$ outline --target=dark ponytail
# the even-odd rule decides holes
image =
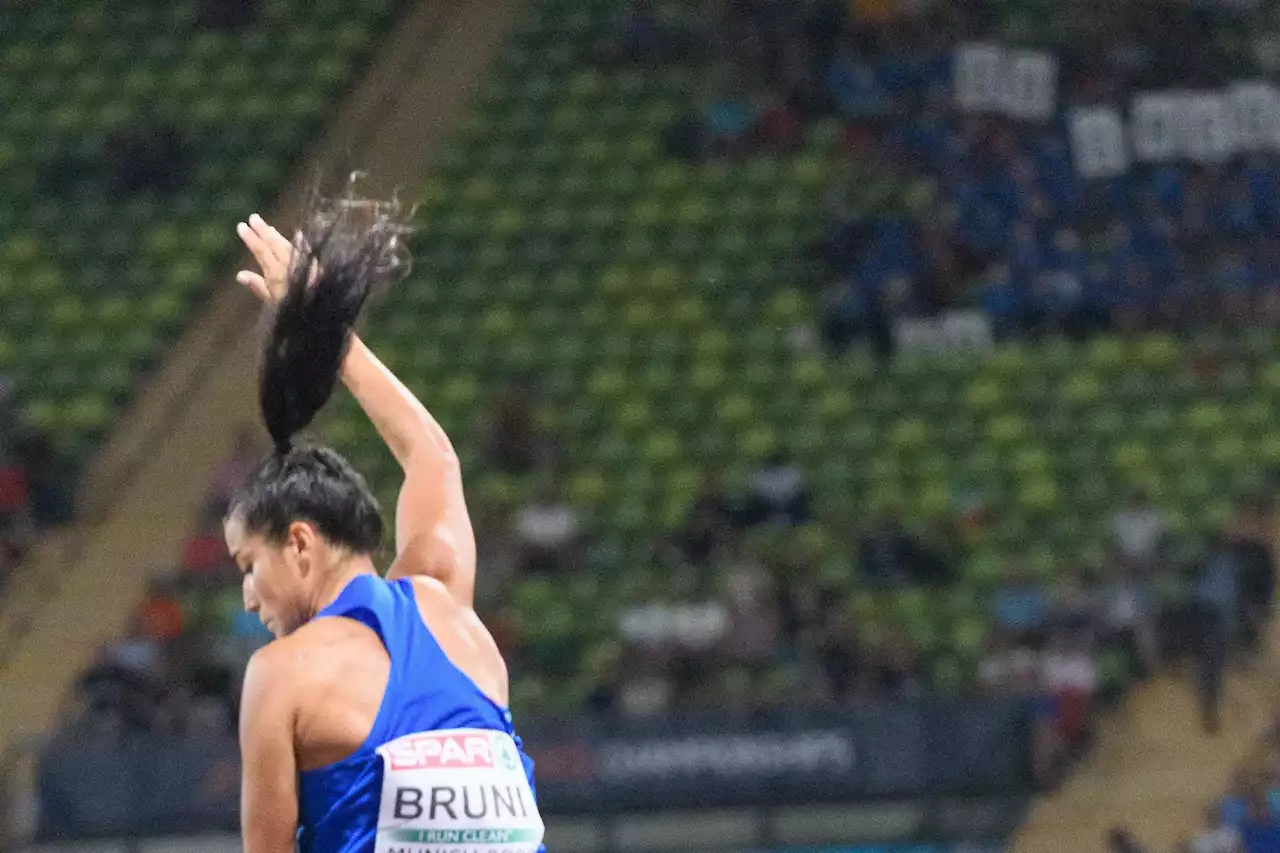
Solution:
[[[360,312],[373,292],[408,270],[408,255],[402,241],[407,232],[397,203],[377,203],[357,199],[349,192],[343,198],[318,204],[298,239],[285,293],[271,315],[262,358],[259,394],[263,420],[275,446],[232,500],[226,518],[238,518],[249,533],[259,534],[276,543],[283,542],[292,521],[311,521],[328,540],[358,553],[373,553],[381,542],[383,527],[379,506],[363,477],[341,456],[327,447],[295,441],[296,434],[307,427],[332,394]]]
[[[401,222],[399,204],[358,200],[350,192],[341,199],[317,202],[307,225],[295,242],[294,258],[289,271],[287,291],[276,306],[264,344],[259,392],[262,417],[278,454],[287,454],[296,434],[308,426],[333,393],[354,327],[370,294],[404,271],[403,239],[409,229]]]

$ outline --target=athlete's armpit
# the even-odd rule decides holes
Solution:
[[[242,765],[242,792],[241,813],[244,853],[294,853],[298,817],[297,764],[294,742],[296,707],[290,688],[289,657],[282,643],[274,643],[255,653],[246,671],[241,703],[240,738]]]

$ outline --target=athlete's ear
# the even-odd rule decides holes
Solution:
[[[302,521],[295,521],[290,524],[287,533],[285,547],[294,551],[296,555],[300,571],[305,575],[310,571],[319,543],[319,536],[312,524]]]

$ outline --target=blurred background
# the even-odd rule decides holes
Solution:
[[[292,229],[317,182],[368,169],[365,192],[417,202],[414,272],[375,306],[364,336],[442,421],[459,447],[480,544],[479,607],[511,666],[513,710],[534,759],[552,853],[981,853],[1073,851],[1243,853],[1280,850],[1280,661],[1271,616],[1280,525],[1280,88],[1280,8],[1261,0],[147,0],[48,0],[0,6],[0,847],[49,853],[229,853],[238,849],[237,701],[244,661],[270,637],[242,603],[218,523],[228,497],[264,449],[252,389],[258,307],[230,283],[242,259],[233,226],[255,210]],[[399,472],[358,409],[344,397],[316,430],[351,458],[391,507]]]

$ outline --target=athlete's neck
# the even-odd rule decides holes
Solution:
[[[366,555],[351,555],[343,559],[328,572],[327,576],[318,588],[312,613],[318,613],[334,602],[353,579],[361,575],[376,574],[376,570],[371,558]]]

